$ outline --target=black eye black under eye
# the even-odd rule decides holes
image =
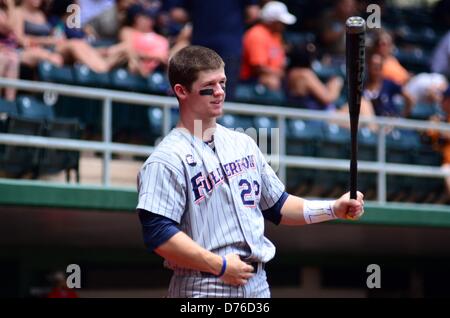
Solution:
[[[210,88],[208,89],[203,89],[199,91],[199,94],[203,96],[212,95],[214,94],[214,90]]]

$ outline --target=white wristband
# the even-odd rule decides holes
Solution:
[[[333,206],[335,201],[309,200],[304,200],[303,209],[303,215],[307,224],[317,223],[332,220],[337,218],[333,210]]]

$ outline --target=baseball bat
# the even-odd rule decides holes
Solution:
[[[360,109],[363,86],[365,63],[365,20],[360,17],[354,16],[348,18],[346,22],[346,66],[347,92],[349,108],[351,139],[350,168],[350,199],[356,199],[357,195],[357,157],[358,145],[357,138]]]

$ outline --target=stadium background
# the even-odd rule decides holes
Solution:
[[[136,202],[135,175],[146,156],[140,155],[113,155],[110,165],[110,185],[102,186],[102,153],[84,150],[81,154],[64,152],[60,165],[61,154],[49,153],[46,161],[38,161],[44,173],[33,176],[32,159],[37,148],[10,146],[2,146],[2,170],[9,168],[5,153],[14,149],[12,157],[22,159],[12,163],[15,169],[30,170],[19,178],[1,178],[0,183],[0,278],[0,295],[10,297],[44,297],[50,289],[49,275],[57,271],[64,271],[69,263],[81,266],[81,289],[76,291],[82,297],[164,297],[171,271],[164,269],[160,258],[145,251],[138,220],[134,212]],[[276,228],[268,224],[267,234],[277,247],[277,257],[266,266],[274,297],[419,297],[448,296],[450,253],[450,211],[443,178],[426,178],[414,176],[387,176],[387,203],[377,203],[376,174],[362,174],[361,183],[370,194],[364,218],[359,223],[337,222],[300,228]],[[429,70],[429,57],[438,40],[447,31],[433,22],[430,4],[426,1],[387,1],[388,7],[381,19],[397,33],[397,58],[410,70],[417,73]],[[51,90],[45,89],[32,95],[24,88],[14,103],[21,115],[31,105],[39,111],[49,112],[46,104],[50,104],[57,117],[77,117],[77,123],[67,122],[51,137],[79,138],[79,122],[83,127],[83,140],[102,140],[102,101],[61,95],[55,100]],[[152,94],[148,98],[155,101],[168,91],[163,73],[156,73],[145,80],[119,70],[107,74],[95,74],[82,66],[56,68],[47,63],[41,63],[37,70],[40,81],[77,86]],[[112,103],[112,141],[152,145],[162,132],[164,111],[157,107],[131,107],[126,103]],[[317,195],[331,197],[347,187],[347,173],[323,170],[288,168],[286,178],[289,190],[306,196]],[[310,134],[288,135],[296,126],[287,126],[287,153],[293,155],[346,160],[348,139],[345,133],[331,138]],[[412,153],[407,139],[396,143],[387,143],[387,161],[439,167],[439,154],[422,149],[420,144]],[[233,112],[222,121],[232,127],[277,127],[275,119],[269,116],[248,116]],[[262,104],[288,106],[277,96],[255,88],[241,87],[241,102],[253,103],[256,111]],[[381,266],[381,289],[369,290],[366,285],[367,267],[370,263]],[[286,42],[301,43],[312,36],[302,23],[287,29]],[[306,1],[286,1],[291,12],[305,16]],[[22,123],[16,134],[38,135],[36,128]],[[80,184],[75,183],[75,173],[71,171],[71,183],[65,183],[65,169],[78,170],[80,174]],[[376,142],[367,146],[368,160],[376,160]],[[339,70],[317,69],[317,74],[324,78]],[[417,111],[415,119],[425,119],[428,114]],[[2,128],[7,129],[8,119],[4,119]],[[176,111],[172,111],[172,124],[176,117]],[[2,99],[2,105],[12,105]]]

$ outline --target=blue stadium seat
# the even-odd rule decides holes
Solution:
[[[416,48],[412,49],[399,49],[394,51],[394,54],[402,65],[411,72],[415,73],[428,72],[429,70],[430,53],[425,51],[421,48]]]
[[[166,76],[161,72],[155,72],[148,76],[147,80],[147,84],[148,92],[154,94],[159,94],[164,95],[168,94],[171,89],[170,84]]]
[[[78,183],[80,181],[79,166],[80,151],[74,151],[50,149],[41,149],[38,160],[37,173],[38,176],[42,175],[59,173],[61,171],[65,171],[66,177],[66,181],[70,182],[70,171],[74,170],[76,175],[75,178]],[[45,129],[43,135],[49,137],[73,139],[78,139],[81,137],[82,127],[77,119],[54,119],[46,121]]]
[[[43,62],[38,64],[37,70],[38,72],[38,76],[41,81],[58,83],[67,84],[74,84],[74,78],[72,70],[72,67],[68,66],[57,67],[49,62]]]
[[[110,72],[111,80],[111,84],[114,89],[130,91],[139,92],[144,92],[148,91],[148,83],[146,79],[138,75],[132,74],[123,68],[120,68]]]
[[[31,147],[15,146],[8,145],[0,147],[0,170],[9,177],[18,178],[22,177],[28,173],[32,173],[34,178],[37,176],[36,169],[40,149]],[[6,128],[6,133],[36,136],[41,135],[45,124],[43,120],[34,118],[27,118],[11,116],[7,119]]]
[[[102,100],[90,99],[60,95],[54,107],[56,117],[61,118],[77,118],[83,125],[86,135],[96,138],[98,138],[102,131]]]
[[[6,130],[6,124],[8,117],[13,116],[18,114],[17,106],[15,101],[8,101],[1,98],[0,99],[0,132],[5,132]]]
[[[320,149],[319,147],[318,155],[321,157],[332,158],[349,159],[349,149],[348,147],[350,143],[350,131],[347,129],[339,126],[335,124],[324,123],[323,129],[324,131],[324,136]]]
[[[434,104],[428,104],[421,103],[417,104],[412,108],[411,113],[409,117],[413,119],[423,120],[427,120],[433,115],[437,114],[439,111],[439,106]]]
[[[254,122],[254,128],[259,131],[259,130],[264,131],[262,130],[266,130],[268,135],[271,135],[272,129],[274,129],[278,128],[277,119],[272,117],[264,116],[257,116],[253,118]]]
[[[236,88],[236,101],[247,103],[253,103],[271,105],[281,105],[285,103],[285,94],[281,91],[274,91],[270,90],[263,85],[259,84],[247,84],[239,83]]]
[[[43,103],[43,102],[32,96],[19,96],[17,99],[17,106],[19,115],[23,117],[41,120],[46,119],[51,119],[55,117],[54,112],[53,106],[49,106]]]
[[[97,73],[93,71],[87,66],[83,64],[77,64],[73,66],[74,81],[76,85],[85,86],[89,86],[99,88],[110,88],[111,84],[109,73]]]
[[[292,120],[287,120],[287,144],[286,151],[288,155],[311,156],[317,156],[317,150],[324,137],[323,130],[323,122],[319,121],[307,121],[299,119]]]
[[[245,130],[249,128],[253,128],[254,126],[254,121],[253,117],[249,116],[230,114],[226,114],[224,115],[218,119],[218,123],[228,128],[231,128]]]
[[[378,139],[376,134],[366,127],[361,127],[358,132],[358,159],[365,161],[377,161],[377,145]]]
[[[419,134],[415,131],[400,129],[395,128],[386,135],[386,162],[397,163],[411,164],[413,161],[413,155],[415,151],[419,148],[421,143]]]

